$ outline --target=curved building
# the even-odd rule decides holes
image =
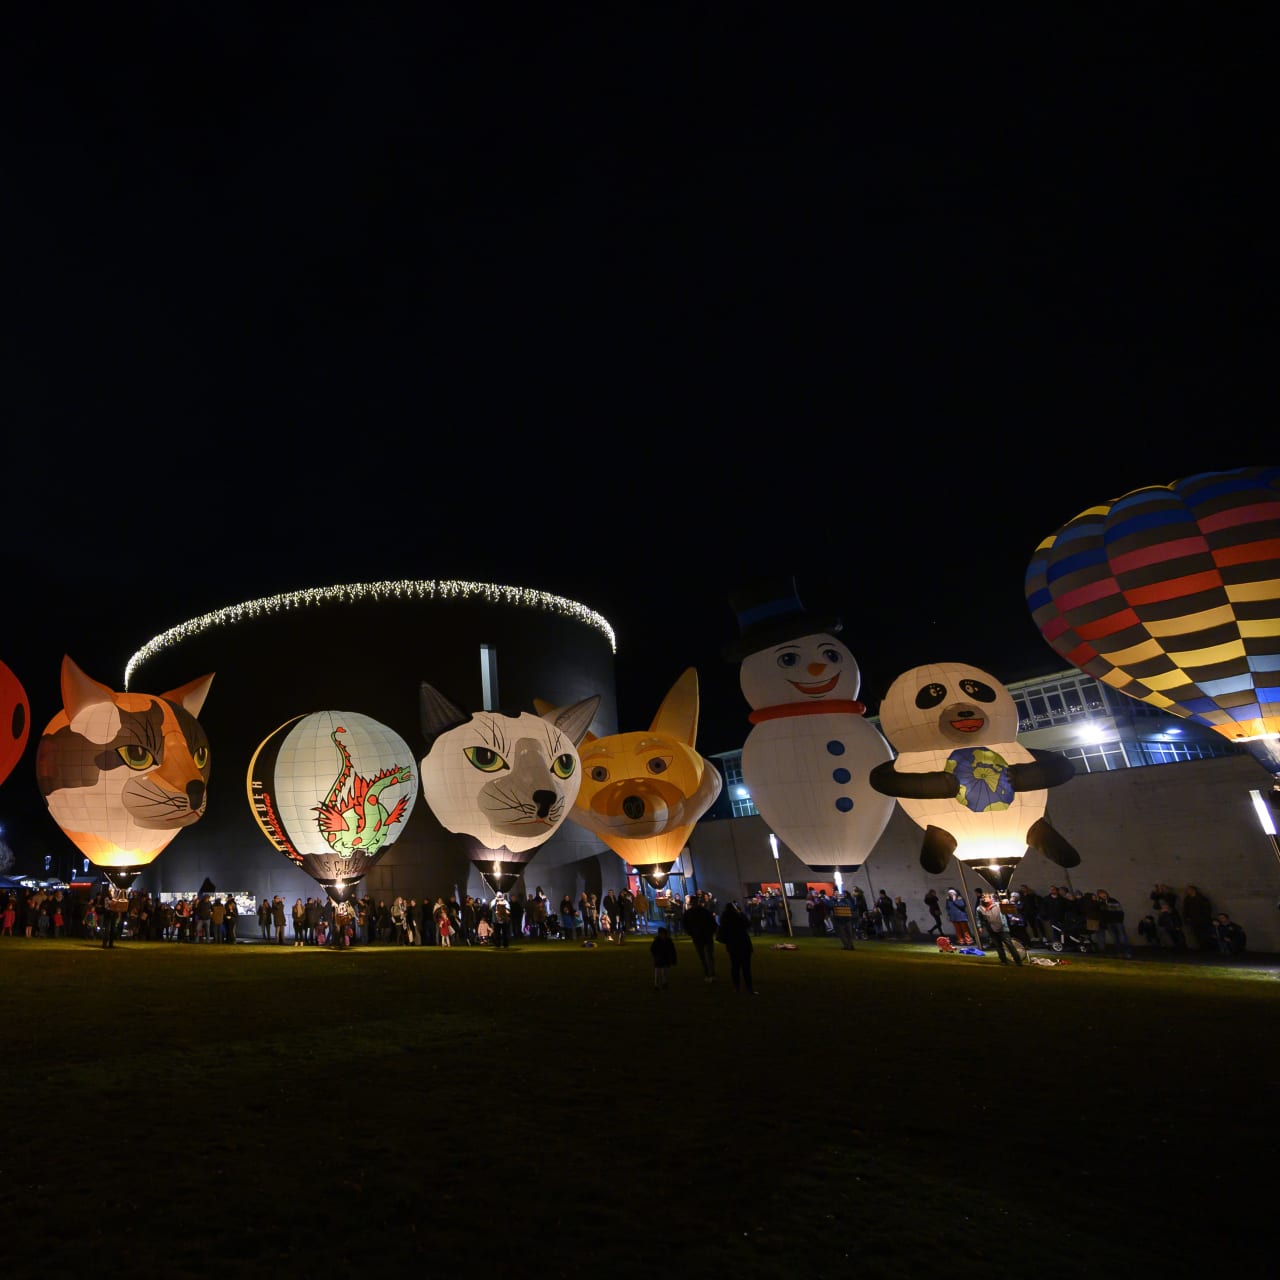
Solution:
[[[139,877],[136,886],[162,894],[191,894],[210,881],[220,895],[232,893],[257,901],[279,894],[287,904],[321,894],[320,885],[269,842],[255,816],[246,781],[257,747],[289,719],[325,710],[362,713],[395,731],[420,761],[427,747],[419,721],[419,688],[425,680],[464,710],[532,711],[537,697],[560,707],[597,694],[601,701],[591,728],[595,734],[616,733],[615,638],[608,621],[584,605],[534,589],[430,579],[311,588],[238,604],[188,621],[147,642],[128,662],[125,687],[134,692],[160,693],[210,672],[215,676],[199,718],[212,751],[208,805],[200,821],[182,831]],[[444,829],[419,796],[396,840],[366,874],[360,892],[389,901],[397,894],[428,901],[457,892],[489,897],[489,891],[468,858],[465,839]],[[619,860],[590,835],[567,820],[531,858],[524,893],[542,884],[551,898],[617,885]]]

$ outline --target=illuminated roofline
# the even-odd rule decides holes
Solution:
[[[596,628],[608,639],[612,652],[616,654],[616,638],[612,627],[602,615],[572,600],[534,589],[456,580],[399,580],[301,589],[229,606],[184,622],[151,639],[128,660],[123,684],[126,691],[137,666],[172,646],[211,629],[290,610],[338,602],[353,603],[379,601],[482,598],[485,602],[530,607],[557,613]]]

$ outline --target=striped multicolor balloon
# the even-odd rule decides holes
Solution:
[[[1145,487],[1080,513],[1039,544],[1024,581],[1026,599],[1042,635],[1068,662],[1125,694],[1207,727],[1250,749],[1272,769],[1280,726],[1280,467],[1254,467],[1197,474],[1167,485]]]

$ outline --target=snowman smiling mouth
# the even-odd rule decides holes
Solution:
[[[815,697],[824,695],[834,689],[839,679],[838,674],[826,681],[816,684],[807,684],[796,682],[790,682],[797,691],[805,695]]]

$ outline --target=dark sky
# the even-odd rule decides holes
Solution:
[[[7,40],[5,485],[10,518],[4,658],[29,688],[38,732],[63,652],[108,684],[149,637],[193,614],[290,587],[403,577],[459,577],[545,588],[598,608],[617,628],[621,727],[644,728],[673,679],[694,664],[703,682],[702,750],[740,746],[748,711],[720,649],[738,633],[728,593],[756,577],[795,575],[805,605],[841,615],[871,709],[898,673],[927,660],[970,660],[1008,681],[1059,665],[1025,609],[1022,577],[1038,541],[1088,505],[1202,470],[1274,462],[1275,279],[1273,21],[1251,7],[1200,5],[957,7],[850,6],[843,19],[788,5],[529,6],[518,16],[479,6],[166,4],[10,16]]]

